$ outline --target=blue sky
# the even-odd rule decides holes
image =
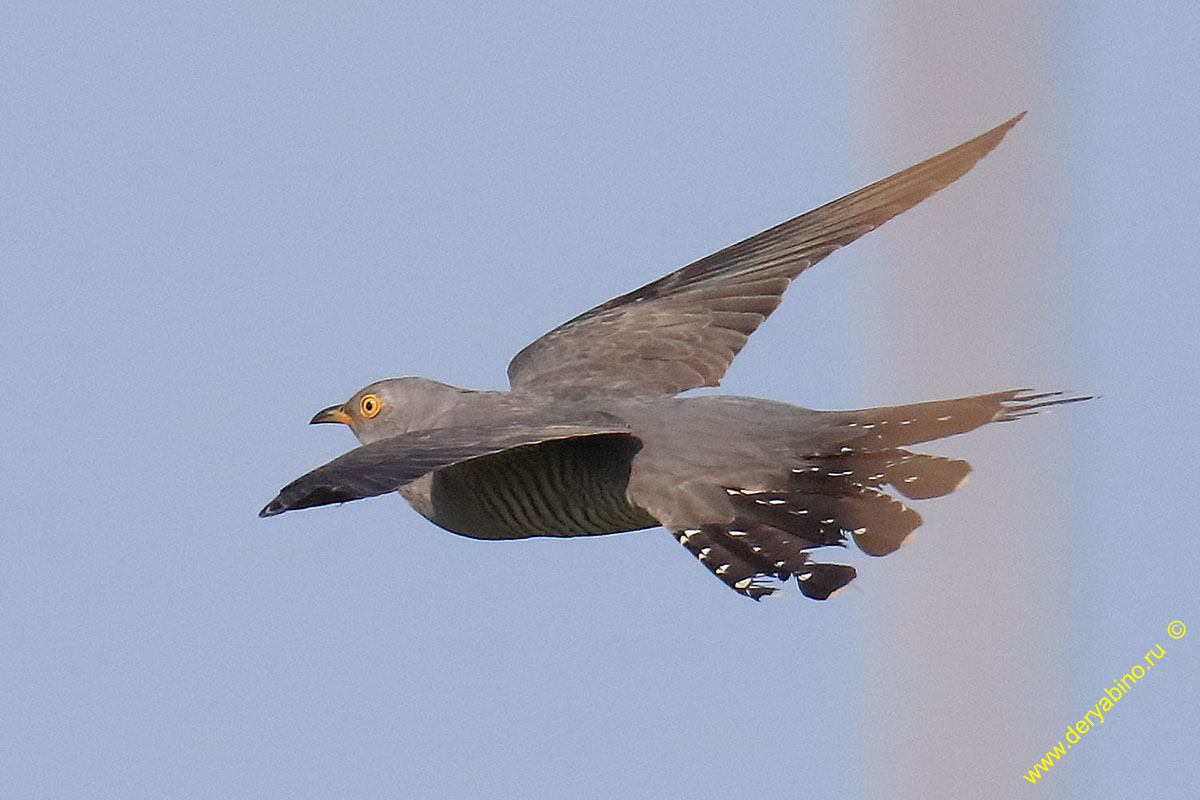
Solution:
[[[864,78],[879,61],[857,4],[640,5],[272,4],[17,4],[0,33],[0,262],[0,385],[10,413],[0,438],[0,793],[7,797],[724,797],[741,792],[860,797],[881,784],[875,698],[884,657],[870,644],[886,608],[906,601],[888,558],[833,603],[747,602],[720,587],[662,531],[589,540],[477,543],[434,529],[394,497],[260,520],[254,515],[283,483],[354,444],[347,430],[305,425],[314,412],[382,376],[414,373],[468,386],[502,388],[507,359],[534,337],[585,308],[974,134],[1025,108],[970,98],[971,123],[911,122],[899,138],[868,110]],[[1005,146],[1058,153],[1055,280],[1035,288],[1060,320],[1052,367],[1016,359],[1040,381],[1101,394],[1102,400],[996,433],[987,447],[1019,460],[1036,440],[1061,441],[1055,590],[1063,606],[1028,610],[1058,633],[1054,726],[1007,732],[1028,745],[979,766],[957,752],[945,767],[1052,797],[1178,795],[1200,783],[1193,752],[1200,687],[1197,515],[1190,470],[1199,438],[1197,340],[1200,83],[1200,11],[1185,4],[1073,4],[1044,9],[1044,90]],[[890,242],[914,235],[903,217],[804,276],[729,373],[725,389],[825,408],[885,404],[862,303],[887,304],[874,284]],[[1019,778],[1116,677],[1161,642],[1167,660],[1036,788]],[[921,214],[933,221],[994,181],[1038,183],[1001,150]],[[894,560],[919,577],[947,536],[936,504],[923,508],[927,532]],[[981,3],[946,6],[975,26],[991,25]],[[1020,245],[985,229],[971,245],[992,252]],[[1020,664],[1024,653],[997,646],[979,659]],[[1196,624],[1187,638],[1166,639],[1172,619]],[[956,333],[1005,313],[986,307]],[[976,483],[1000,485],[976,459]],[[981,389],[969,375],[944,393]]]

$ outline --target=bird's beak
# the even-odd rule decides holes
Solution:
[[[343,405],[339,404],[324,409],[319,412],[311,419],[310,424],[329,423],[338,423],[350,425],[350,417],[345,411]]]

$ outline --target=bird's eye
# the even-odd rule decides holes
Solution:
[[[363,416],[367,418],[372,418],[378,414],[382,408],[382,404],[380,400],[376,395],[368,394],[363,397],[360,401],[360,411]]]

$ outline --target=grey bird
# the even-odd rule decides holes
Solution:
[[[794,577],[804,596],[824,600],[855,577],[853,566],[810,561],[811,551],[852,541],[868,555],[882,556],[900,547],[922,521],[904,501],[944,496],[961,486],[971,467],[961,460],[911,452],[908,447],[1086,398],[1020,389],[911,405],[844,411],[818,411],[764,399],[724,395],[678,396],[689,389],[716,385],[749,337],[777,306],[790,282],[807,268],[958,179],[998,144],[1023,114],[951,150],[742,241],[583,313],[539,338],[516,355],[508,366],[509,391],[474,391],[414,376],[371,383],[343,403],[319,411],[311,422],[349,425],[361,446],[291,482],[261,511],[259,516],[398,492],[426,519],[454,533],[483,540],[602,535],[662,526],[721,581],[739,594],[758,600]]]

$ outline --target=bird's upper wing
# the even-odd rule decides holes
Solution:
[[[520,351],[508,365],[511,389],[560,395],[613,394],[640,395],[672,395],[695,387],[716,385],[751,334],[779,304],[788,283],[808,267],[958,179],[1000,142],[1022,114],[955,148],[699,260],[627,294],[608,301],[555,328]]]
[[[629,429],[619,422],[599,421],[561,424],[512,423],[492,426],[458,426],[411,432],[363,445],[306,474],[284,487],[275,498],[260,511],[260,517],[272,516],[291,510],[354,500],[392,492],[432,471],[482,456],[501,452],[517,447],[557,440],[598,435],[629,434]]]

